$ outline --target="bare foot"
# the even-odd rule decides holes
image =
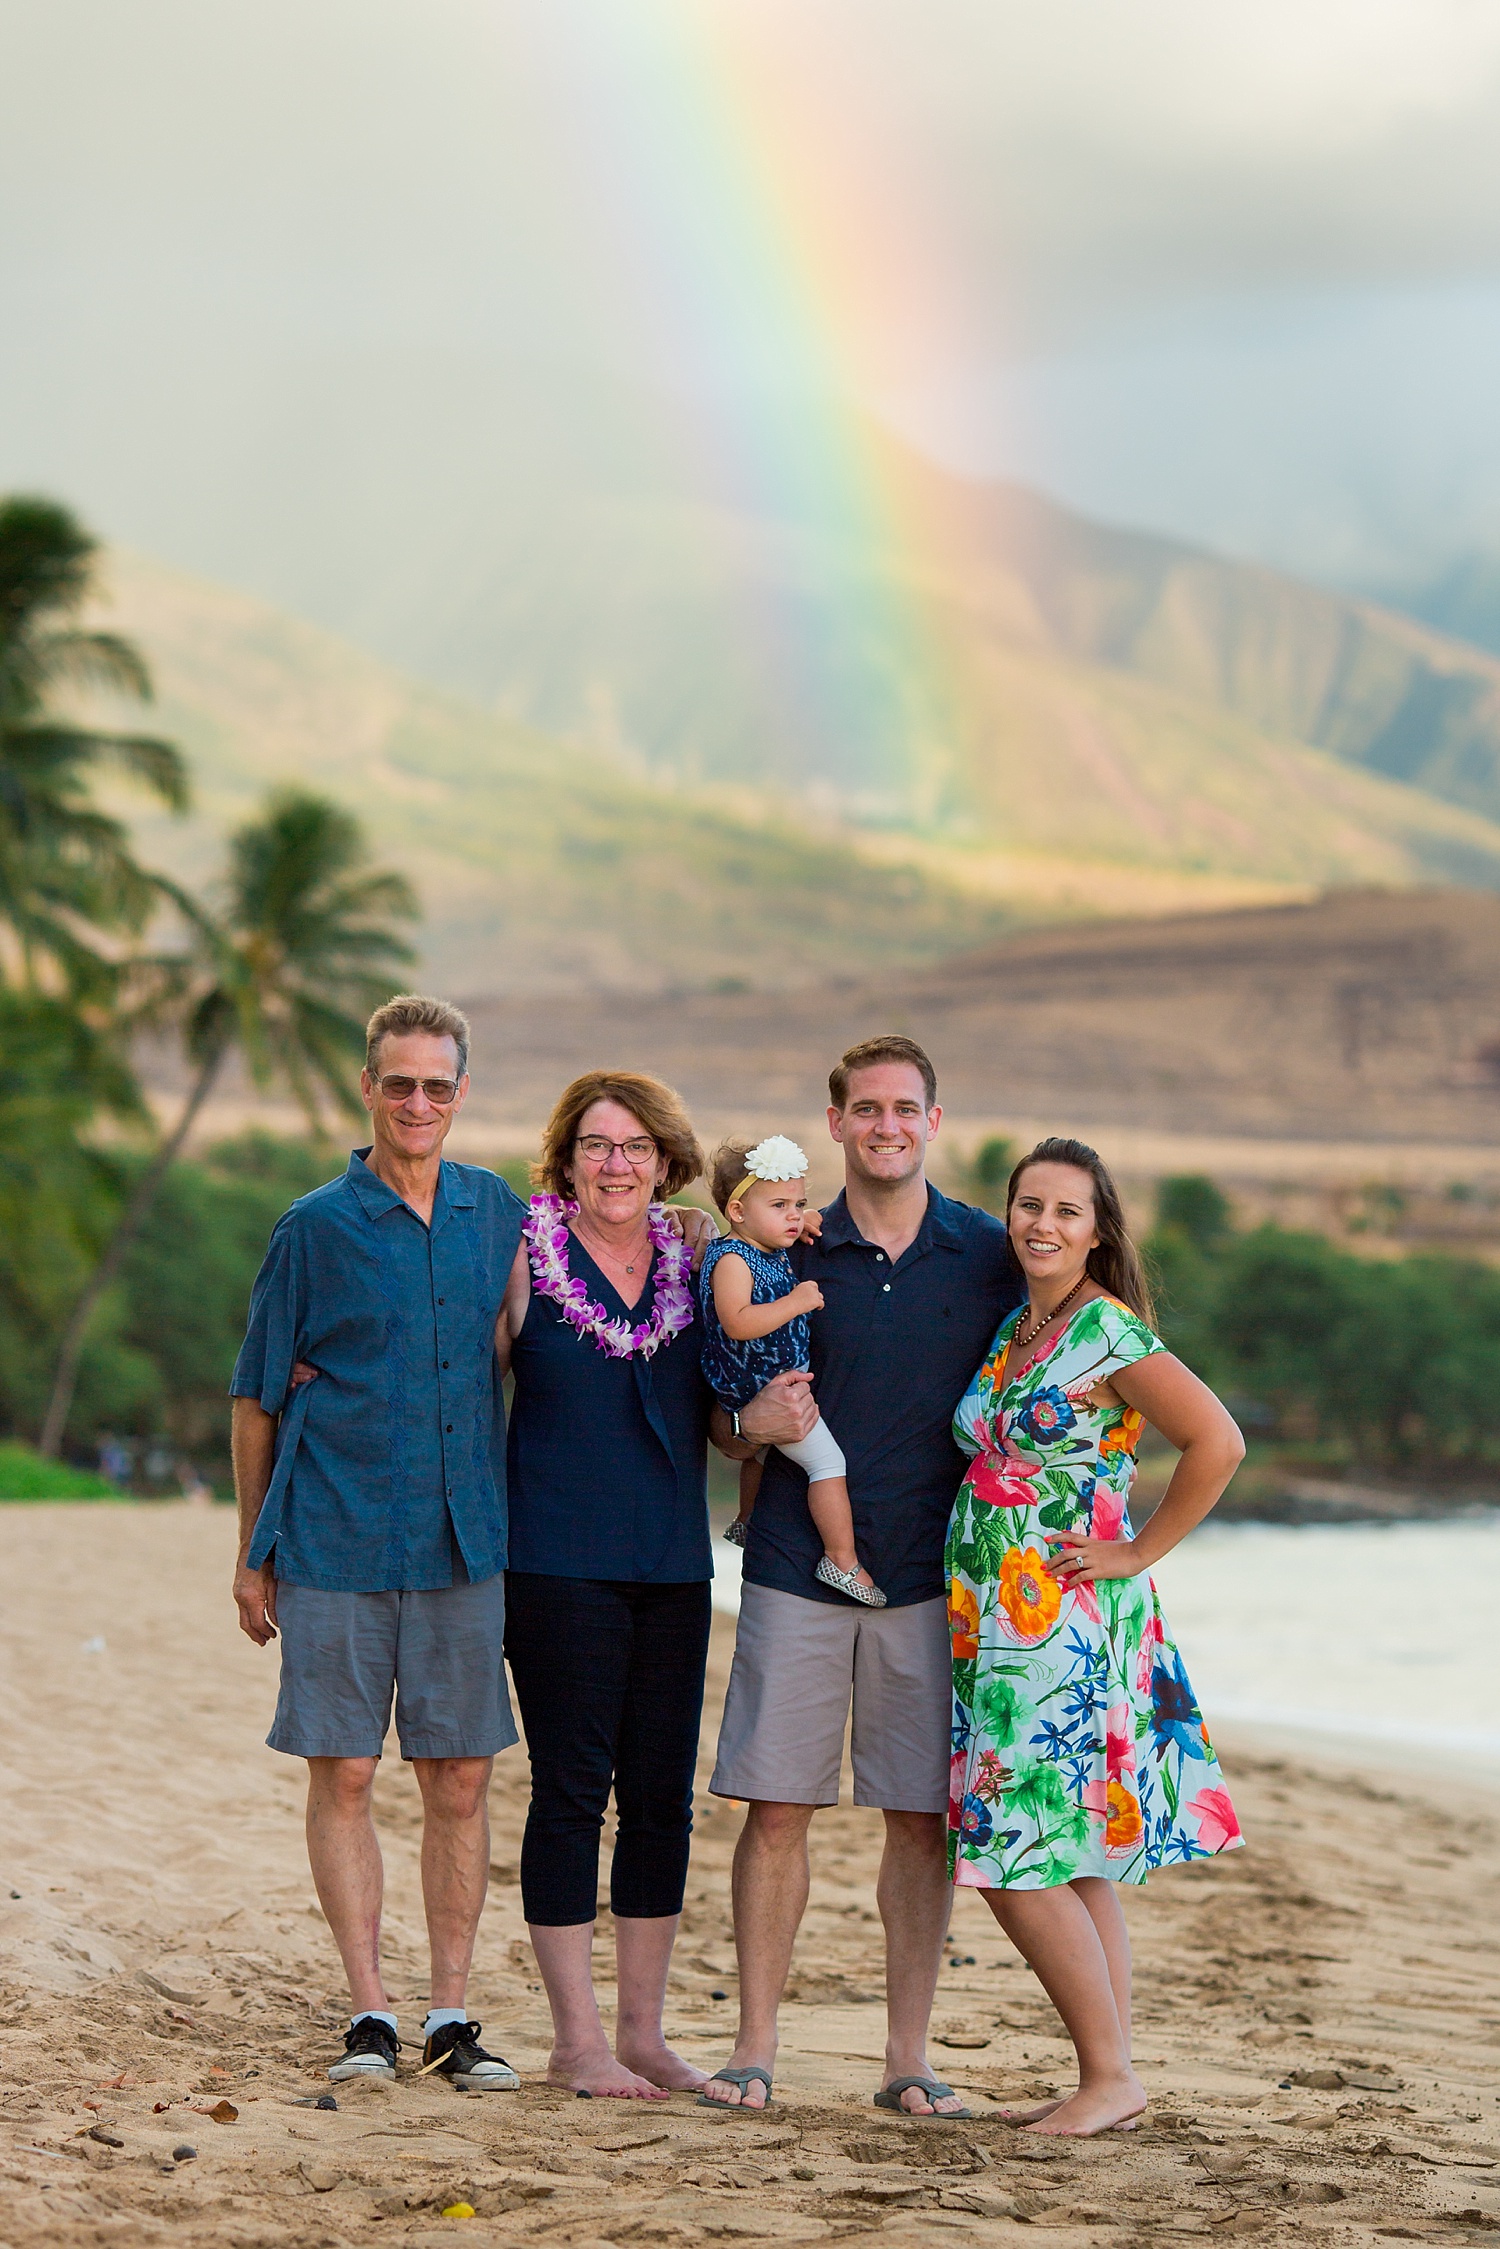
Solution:
[[[707,2077],[698,2088],[705,2097],[721,2105],[756,2110],[764,2109],[769,2098],[768,2089],[759,2079],[753,2080],[743,2088],[716,2077]],[[757,2057],[736,2055],[724,2066],[741,2069],[757,2066]],[[773,2063],[766,2061],[758,2064],[771,2073]]]
[[[569,2058],[555,2051],[549,2062],[546,2081],[553,2086],[598,2098],[661,2100],[668,2098],[666,2091],[621,2063],[606,2049],[601,2053]]]
[[[659,2089],[669,2091],[693,2091],[702,2088],[707,2080],[707,2073],[684,2060],[661,2040],[650,2046],[629,2044],[622,2040],[617,2044],[617,2060]]]
[[[1051,2115],[1064,2104],[1060,2097],[1025,2109],[998,2111],[999,2120],[1014,2127],[1023,2128]],[[1139,2116],[1132,2116],[1108,2128],[1123,2131],[1132,2131],[1138,2128]]]
[[[1106,2129],[1125,2128],[1146,2109],[1147,2093],[1134,2073],[1128,2071],[1090,2087],[1081,2087],[1041,2120],[1023,2128],[1041,2135],[1087,2136]]]

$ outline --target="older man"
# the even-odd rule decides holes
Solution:
[[[735,2053],[704,2094],[733,2106],[763,2107],[770,2093],[778,2008],[809,1887],[808,1833],[816,1807],[837,1803],[843,1742],[852,1702],[854,1802],[882,1809],[887,1833],[876,1895],[886,1937],[888,2041],[880,2104],[918,2115],[968,2113],[929,2066],[924,2045],[950,1907],[944,1844],[953,1699],[942,1558],[948,1517],[965,1465],[951,1434],[952,1414],[1001,1321],[1024,1293],[1001,1225],[990,1215],[946,1198],[925,1179],[926,1147],[942,1121],[931,1060],[911,1039],[890,1034],[848,1050],[830,1075],[829,1130],[844,1152],[845,1189],[824,1212],[819,1239],[792,1252],[799,1278],[817,1281],[825,1301],[813,1324],[811,1377],[846,1456],[858,1555],[889,1599],[885,1610],[858,1608],[814,1578],[822,1542],[806,1508],[807,1475],[775,1449],[769,1452],[749,1535],[736,1649],[711,1790],[749,1803],[734,1863],[734,1920],[740,1971],[740,2025]],[[812,1418],[805,1375],[781,1375],[715,1437],[740,1451],[805,1435]]]
[[[373,1134],[339,1179],[298,1201],[277,1225],[253,1293],[247,1336],[233,1375],[233,1448],[241,1534],[234,1588],[242,1629],[260,1646],[281,1635],[281,1685],[269,1746],[308,1761],[307,1841],[316,1888],[348,1975],[351,2025],[329,2077],[394,2077],[399,2038],[380,1972],[383,1867],[371,1811],[372,1785],[394,1702],[401,1754],[413,1763],[423,1800],[422,1883],[431,1954],[431,2004],[424,2026],[424,2063],[464,2090],[516,2089],[516,2073],[484,2049],[463,2002],[490,1863],[486,1794],[494,1755],[517,1740],[502,1662],[506,1541],[504,1414],[493,1345],[497,1318],[519,1244],[524,1204],[494,1172],[443,1160],[442,1147],[468,1090],[469,1025],[458,1010],[437,999],[400,995],[371,1016],[361,1087]]]

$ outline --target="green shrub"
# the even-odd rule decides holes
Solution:
[[[43,1458],[30,1447],[15,1440],[0,1440],[0,1502],[119,1498],[116,1487],[102,1477],[64,1462]]]

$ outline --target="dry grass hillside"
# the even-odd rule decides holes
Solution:
[[[789,997],[745,993],[475,1005],[481,1080],[471,1121],[530,1126],[574,1069],[613,1060],[657,1070],[680,1087],[703,1117],[785,1125],[817,1110],[829,1062],[849,1041],[886,1027],[913,1034],[934,1054],[949,1112],[965,1120],[1022,1116],[1063,1128],[1142,1134],[1500,1147],[1500,898],[1465,892],[1344,892],[1309,905],[1033,931],[900,979],[875,976]]]
[[[190,752],[199,808],[186,824],[133,808],[147,853],[196,886],[216,867],[221,833],[273,782],[297,779],[331,791],[361,812],[379,852],[415,876],[426,910],[424,975],[477,995],[736,984],[764,990],[907,972],[1029,922],[1068,916],[1183,912],[1310,895],[1326,883],[1402,885],[1444,878],[1500,889],[1500,824],[1263,730],[1238,713],[1025,637],[975,643],[988,719],[961,759],[928,740],[928,825],[861,826],[818,793],[816,757],[799,753],[798,786],[777,785],[778,761],[796,742],[774,732],[712,787],[689,785],[579,741],[566,742],[416,683],[348,644],[246,596],[116,553],[107,621],[139,640],[160,683],[158,723]],[[707,626],[671,636],[684,709],[700,694],[715,645]],[[976,691],[977,671],[954,656],[953,693]],[[878,781],[879,740],[864,745],[866,781]],[[726,707],[736,692],[728,660],[716,688]]]

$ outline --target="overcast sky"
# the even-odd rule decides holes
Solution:
[[[322,541],[349,493],[325,465],[354,424],[366,431],[361,480],[421,483],[414,427],[570,424],[601,445],[611,401],[835,381],[859,392],[948,460],[1020,474],[1090,510],[1348,579],[1419,575],[1467,544],[1500,536],[1500,8],[1491,0],[784,0],[0,0],[0,482],[60,489],[110,533],[289,600],[306,593],[295,550]]]

